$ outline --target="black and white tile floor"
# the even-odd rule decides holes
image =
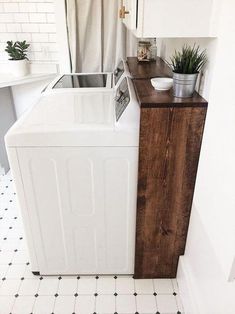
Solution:
[[[142,314],[164,314],[183,313],[181,302],[178,293],[177,284],[176,280],[167,280],[163,279],[151,280],[135,280],[130,276],[80,276],[64,276],[60,277],[34,276],[31,272],[28,254],[23,232],[21,219],[18,211],[14,189],[10,174],[4,175],[0,175],[0,314],[48,314],[52,313],[57,314],[91,314],[95,313],[100,314],[133,314],[137,313]]]

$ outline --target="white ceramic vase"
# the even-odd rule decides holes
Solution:
[[[27,59],[23,59],[25,60],[9,60],[9,61],[11,72],[12,73],[14,77],[21,77],[25,76],[29,74],[29,64]]]

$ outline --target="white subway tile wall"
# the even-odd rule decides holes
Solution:
[[[43,62],[58,63],[58,49],[56,41],[56,32],[55,15],[54,0],[0,0],[0,61],[4,61],[8,59],[8,54],[5,52],[6,40],[20,41],[25,40],[30,43],[29,53],[28,56],[31,62]]]

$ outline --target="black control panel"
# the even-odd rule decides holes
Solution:
[[[115,106],[116,117],[116,121],[118,121],[125,110],[130,101],[130,95],[127,80],[127,78],[124,78],[121,83],[117,90],[115,100],[116,101]]]

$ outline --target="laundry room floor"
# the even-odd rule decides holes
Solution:
[[[178,291],[177,283],[175,279],[149,279],[135,280],[130,276],[34,276],[30,270],[30,264],[21,220],[16,200],[16,195],[14,191],[13,182],[9,173],[0,177],[0,314],[52,314],[70,314],[74,313],[79,314],[155,314],[182,314],[183,310]]]

